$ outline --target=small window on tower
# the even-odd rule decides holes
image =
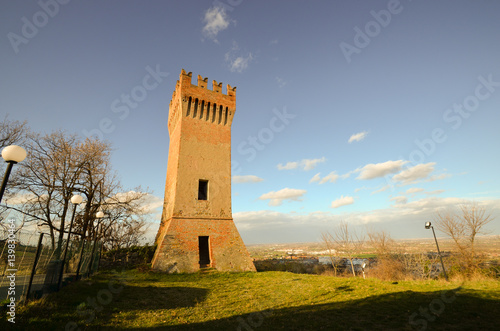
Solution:
[[[208,200],[208,180],[201,180],[200,178],[199,182],[198,193],[198,200]]]

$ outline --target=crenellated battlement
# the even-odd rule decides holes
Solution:
[[[176,91],[180,87],[192,86],[196,86],[208,90],[208,77],[203,78],[200,74],[197,77],[197,85],[192,84],[192,72],[186,73],[185,69],[181,69],[180,77],[176,85]],[[222,91],[222,82],[218,82],[214,80],[212,82],[212,91],[218,93],[225,94]],[[226,86],[226,93],[225,95],[233,97],[237,96],[236,95],[236,87],[231,87],[228,83]]]
[[[231,87],[228,83],[227,85],[227,95],[230,96],[235,97],[236,95],[236,87]]]
[[[218,83],[214,80],[213,79],[212,84],[213,88],[212,89],[213,91],[218,93],[222,93],[222,82]]]
[[[169,120],[168,122],[169,130],[174,130],[180,118],[189,118],[201,120],[212,124],[226,126],[231,126],[233,117],[236,109],[236,87],[232,87],[227,83],[226,88],[227,94],[222,93],[222,82],[212,81],[212,90],[207,88],[208,82],[208,78],[197,75],[197,85],[192,84],[192,72],[187,72],[182,69],[170,102]]]
[[[201,74],[200,76],[199,74],[197,78],[198,84],[197,86],[203,88],[207,88],[208,81],[208,77],[206,78],[202,78]]]

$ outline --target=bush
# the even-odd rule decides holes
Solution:
[[[404,265],[398,259],[392,258],[386,258],[382,259],[379,259],[377,263],[371,267],[367,273],[368,276],[390,281],[402,280],[408,278],[408,276],[405,272]]]
[[[149,265],[154,255],[156,249],[156,245],[150,246],[149,244],[144,246],[133,246],[129,248],[121,248],[103,252],[101,259],[101,267],[105,269],[108,268],[117,268],[121,267],[126,268],[134,268],[140,265],[144,270],[144,265]]]

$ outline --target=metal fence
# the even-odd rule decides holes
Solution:
[[[16,303],[28,299],[41,297],[45,294],[56,291],[70,282],[90,275],[97,271],[98,267],[101,248],[101,243],[97,241],[83,241],[77,236],[73,235],[68,245],[66,240],[53,243],[49,235],[45,233],[21,230],[9,233],[5,230],[0,229],[0,302],[15,296]],[[68,248],[66,254],[66,245]]]

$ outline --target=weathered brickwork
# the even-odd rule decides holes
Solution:
[[[227,94],[222,94],[222,83],[212,82],[212,90],[207,89],[207,78],[198,77],[197,85],[192,85],[192,72],[186,73],[183,68],[170,102],[168,125],[170,140],[164,203],[161,223],[156,240],[158,247],[153,260],[153,268],[169,272],[194,272],[200,269],[201,255],[208,254],[210,263],[206,266],[222,271],[255,271],[255,267],[233,222],[231,207],[231,126],[236,107],[236,89],[227,84]],[[198,199],[199,180],[208,181],[207,200]],[[199,236],[208,236],[208,252],[199,245]]]

